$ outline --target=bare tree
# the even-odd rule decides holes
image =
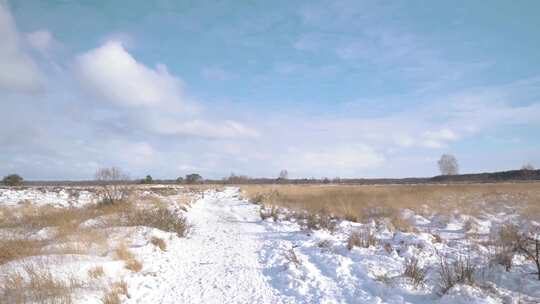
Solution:
[[[280,180],[284,180],[288,179],[288,172],[285,168],[284,170],[281,170],[279,174],[279,178]]]
[[[535,168],[531,163],[527,163],[523,165],[521,169],[522,170],[535,170]]]
[[[443,154],[438,162],[438,166],[440,171],[442,175],[454,175],[458,174],[459,168],[457,160],[454,155],[448,154]]]
[[[534,262],[536,266],[537,270],[536,275],[537,273],[538,280],[540,280],[540,235],[537,233],[527,235],[522,235],[520,240],[518,242],[517,247],[518,251],[524,254],[528,260],[530,260]]]
[[[129,196],[130,192],[130,187],[125,182],[129,180],[129,176],[120,169],[115,167],[109,168],[102,168],[97,170],[95,174],[95,179],[98,183],[101,188],[102,203],[107,204],[113,204],[125,200]]]

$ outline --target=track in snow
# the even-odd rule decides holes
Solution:
[[[212,193],[195,203],[186,216],[193,227],[189,237],[170,245],[166,253],[155,261],[144,261],[145,265],[151,262],[150,271],[156,277],[149,279],[147,275],[138,279],[134,286],[130,282],[131,298],[128,303],[274,303],[292,302],[272,287],[263,273],[263,267],[259,259],[259,253],[264,243],[264,235],[268,232],[260,220],[258,213],[258,207],[241,200],[237,196],[239,192],[235,189],[228,189],[223,192]]]

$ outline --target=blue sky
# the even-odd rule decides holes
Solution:
[[[288,169],[292,177],[384,177],[429,176],[437,174],[436,159],[445,152],[456,155],[462,172],[492,171],[519,168],[526,162],[540,167],[540,22],[538,1],[492,1],[488,4],[474,1],[441,2],[423,1],[0,1],[0,66],[0,117],[5,127],[0,132],[0,175],[16,171],[28,179],[88,179],[100,166],[119,166],[136,178],[148,174],[164,179],[196,172],[215,179],[233,173],[254,176],[276,176],[281,169]]]

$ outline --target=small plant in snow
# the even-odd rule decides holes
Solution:
[[[88,270],[88,274],[90,278],[95,279],[102,277],[105,273],[104,274],[104,270],[102,266],[97,266]]]
[[[470,255],[464,256],[458,255],[456,261],[450,262],[446,256],[439,255],[440,261],[440,267],[439,271],[441,292],[444,294],[453,287],[457,284],[464,284],[473,285],[475,281],[474,275],[477,270],[471,259]]]
[[[161,251],[166,251],[167,247],[167,245],[165,241],[162,238],[156,237],[155,236],[151,238],[151,242],[154,246],[158,247]]]
[[[375,246],[378,242],[378,241],[373,232],[372,232],[370,228],[366,228],[360,230],[351,232],[347,241],[347,247],[350,251],[351,250],[355,247],[359,247],[368,248],[371,246]]]
[[[261,218],[263,221],[272,216],[270,211],[269,211],[263,206],[261,206],[259,210],[259,214]]]
[[[299,267],[301,264],[301,262],[296,254],[294,250],[295,246],[294,246],[287,250],[285,254],[285,258],[289,263],[293,263],[296,267]]]
[[[324,249],[329,249],[331,246],[331,241],[329,240],[321,240],[321,241],[317,243],[317,247]]]
[[[406,259],[404,265],[404,271],[403,276],[410,278],[414,286],[417,287],[423,284],[425,280],[427,270],[419,265],[419,262],[417,258],[413,257],[413,258]]]
[[[279,219],[279,211],[277,207],[275,206],[273,206],[270,212],[271,212],[271,215],[274,222],[277,222]]]

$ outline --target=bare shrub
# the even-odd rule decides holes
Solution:
[[[189,230],[189,226],[185,217],[181,215],[164,208],[155,208],[157,209],[135,210],[130,211],[126,215],[126,225],[131,226],[147,226],[170,232],[175,232],[180,237],[185,236]]]
[[[425,280],[427,270],[419,265],[419,263],[418,259],[413,257],[414,258],[405,259],[403,276],[410,278],[414,286],[417,287],[423,284]]]
[[[443,154],[438,162],[438,166],[440,171],[442,175],[454,175],[458,174],[459,168],[457,160],[454,155],[448,154]]]
[[[124,201],[128,198],[131,192],[131,188],[126,183],[129,179],[128,175],[124,173],[121,169],[114,167],[109,168],[104,168],[98,169],[95,175],[95,179],[98,183],[101,189],[100,194],[102,198],[102,204],[112,204]]]
[[[506,224],[501,226],[499,230],[497,235],[491,235],[490,243],[493,247],[493,253],[490,259],[490,264],[496,264],[504,266],[506,271],[510,271],[513,265],[513,259],[518,247],[521,238],[518,227],[512,224]]]
[[[440,261],[440,265],[439,272],[441,292],[444,294],[445,293],[457,284],[464,284],[473,285],[475,281],[474,277],[476,270],[476,265],[474,265],[471,259],[470,255],[464,256],[458,255],[457,259],[452,262],[448,261],[447,257],[439,255]]]
[[[161,251],[166,251],[167,247],[167,245],[165,241],[162,238],[156,237],[155,236],[151,238],[151,242],[154,246],[158,247]]]
[[[526,258],[534,262],[537,268],[537,272],[538,280],[540,280],[540,237],[538,233],[533,234],[523,234],[520,238],[517,247],[518,251],[524,254]]]

